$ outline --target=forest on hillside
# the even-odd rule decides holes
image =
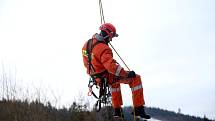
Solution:
[[[8,100],[4,99],[0,101],[0,121],[114,121],[114,119],[112,115],[113,114],[113,110],[111,106],[107,106],[102,108],[100,112],[96,112],[95,110],[89,110],[89,107],[85,104],[81,104],[78,102],[73,102],[71,106],[68,108],[65,107],[58,109],[53,106],[52,106],[50,102],[48,102],[44,104],[37,100],[30,102],[26,100],[25,101],[17,100]],[[203,118],[192,116],[177,113],[157,108],[149,107],[147,107],[146,110],[153,118],[163,121],[212,121],[205,117]],[[133,121],[133,117],[131,114],[133,108],[131,107],[124,107],[123,110],[125,117],[125,121]]]
[[[59,99],[59,97],[52,93],[48,93],[48,91],[41,88],[34,88],[35,92],[30,92],[28,88],[23,88],[19,87],[16,78],[12,78],[11,76],[4,72],[0,76],[0,121],[114,121],[113,116],[113,110],[111,106],[107,106],[102,108],[100,112],[97,112],[91,108],[89,102],[86,101],[83,96],[79,95],[80,97],[69,106],[57,108],[59,106],[56,106]],[[204,118],[186,115],[179,113],[177,113],[170,111],[152,107],[146,107],[146,112],[150,114],[154,118],[163,121],[212,121],[205,116]],[[133,117],[131,113],[133,109],[132,107],[124,107],[123,112],[125,117],[125,121],[133,121]],[[53,97],[51,101],[50,97]],[[49,95],[49,98],[46,96]]]

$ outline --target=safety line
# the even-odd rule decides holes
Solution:
[[[105,22],[104,14],[103,9],[102,2],[103,1],[99,0],[99,6],[100,12],[101,24],[104,24]]]
[[[128,70],[129,72],[130,70],[126,63],[125,62],[116,50],[111,43],[108,44],[110,44],[112,48],[118,56],[123,63],[126,67]]]

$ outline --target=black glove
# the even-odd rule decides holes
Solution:
[[[136,73],[133,71],[129,71],[127,77],[128,78],[135,78],[136,77]]]

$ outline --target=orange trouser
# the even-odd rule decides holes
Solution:
[[[112,98],[113,108],[120,108],[123,104],[121,92],[120,85],[120,83],[126,84],[130,84],[129,85],[131,89],[132,93],[133,106],[136,107],[141,106],[145,104],[144,98],[143,91],[142,83],[140,75],[136,75],[136,77],[134,78],[128,78],[120,80],[118,80],[114,83],[113,81],[114,75],[110,75],[109,78],[109,82],[111,85],[111,90]]]

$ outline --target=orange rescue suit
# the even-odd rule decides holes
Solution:
[[[132,94],[133,103],[134,107],[136,107],[141,106],[145,104],[144,100],[142,83],[141,78],[138,74],[135,78],[126,78],[128,73],[128,72],[123,69],[116,61],[117,60],[113,59],[113,54],[111,49],[108,45],[103,42],[98,43],[98,41],[94,34],[94,36],[92,39],[92,44],[93,46],[91,56],[91,64],[92,64],[94,68],[94,72],[90,71],[89,69],[87,51],[87,41],[84,45],[82,49],[82,52],[84,65],[87,69],[87,72],[89,75],[98,74],[106,71],[107,73],[103,75],[108,78],[108,83],[109,83],[111,87],[112,101],[114,109],[115,108],[120,108],[123,103],[121,94],[120,83],[129,84],[130,88],[131,88]],[[120,77],[122,79],[117,80],[116,81],[116,77]]]

